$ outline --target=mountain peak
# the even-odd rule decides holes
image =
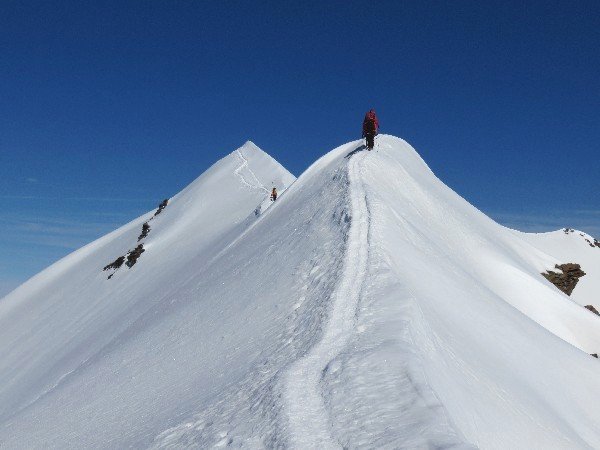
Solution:
[[[247,140],[247,141],[231,153],[230,154],[234,155],[240,151],[243,155],[247,157],[251,157],[255,155],[267,156],[270,158],[274,159],[273,157],[262,149],[251,140]]]
[[[256,145],[253,141],[249,140],[248,140],[239,148],[241,149],[256,150],[263,151],[261,148]]]
[[[276,163],[277,166],[283,168],[279,162],[268,153],[261,148],[252,141],[248,140],[239,147],[229,154],[236,155],[242,154],[241,155],[246,158],[256,158],[267,159],[271,160]]]

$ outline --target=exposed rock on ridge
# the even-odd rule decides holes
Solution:
[[[138,259],[145,250],[143,247],[143,244],[139,244],[134,250],[128,252],[126,265],[130,268],[134,265],[135,265]]]
[[[103,271],[114,270],[107,278],[111,279],[119,268],[125,263],[130,268],[134,266],[141,255],[145,250],[143,244],[139,244],[134,250],[129,250],[125,256],[120,256],[114,261],[103,268]],[[137,242],[140,242],[148,236],[151,230],[149,223],[152,220],[164,210],[168,204],[169,199],[165,199],[159,204],[158,208],[154,214],[148,221],[143,224],[141,233],[138,237]]]
[[[600,316],[600,312],[592,305],[586,305],[585,308],[597,315]]]
[[[590,247],[595,248],[600,248],[600,241],[586,234],[579,232],[579,234],[586,242]],[[571,228],[564,228],[563,231],[567,235],[576,233],[575,232],[575,230]]]
[[[580,278],[586,275],[579,264],[571,263],[566,263],[568,264],[555,265],[555,268],[561,270],[562,273],[550,271],[541,274],[552,283],[560,290],[569,296],[570,296],[577,284]]]
[[[150,227],[148,223],[149,222],[145,222],[142,227],[142,231],[139,237],[138,238],[138,242],[147,237],[150,231]]]

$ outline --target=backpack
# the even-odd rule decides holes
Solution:
[[[374,116],[370,115],[365,118],[365,122],[363,127],[365,132],[370,134],[373,133],[373,135],[376,131],[375,121]]]

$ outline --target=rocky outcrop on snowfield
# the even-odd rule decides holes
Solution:
[[[109,275],[107,279],[111,279],[126,260],[127,267],[132,268],[136,263],[139,258],[144,251],[143,244],[139,244],[136,248],[127,252],[125,256],[118,257],[114,262],[107,265],[103,268],[103,271],[112,270],[114,271]],[[149,218],[142,226],[141,232],[137,239],[138,243],[148,237],[151,229],[149,222],[155,219],[166,207],[168,203],[168,199],[164,199],[159,205],[158,208],[152,217]]]
[[[126,265],[130,268],[134,266],[141,255],[145,250],[143,247],[143,244],[139,244],[135,249],[128,252],[127,257]]]
[[[160,214],[166,207],[168,204],[169,199],[164,199],[159,205],[157,210],[154,214],[154,216],[156,216]]]
[[[116,269],[120,268],[125,261],[125,256],[120,256],[114,261],[103,268],[103,271],[111,270],[112,269]]]
[[[600,316],[600,312],[592,305],[586,305],[585,308],[597,315]]]
[[[586,276],[580,278],[575,289],[571,292],[570,299],[581,306],[596,304],[600,290],[600,253],[595,245],[590,247],[589,242],[598,241],[591,236],[578,230],[568,228],[558,231],[538,234],[513,232],[520,238],[552,257],[551,263],[540,268],[540,272],[555,271],[555,264],[559,265],[566,261],[575,262],[585,271]]]
[[[566,264],[555,265],[555,268],[560,270],[561,272],[548,271],[541,274],[557,287],[561,291],[570,296],[579,281],[580,278],[586,275],[579,264],[571,263]]]
[[[146,222],[142,225],[142,231],[140,235],[138,237],[138,242],[147,237],[151,229],[149,224],[150,223]]]
[[[581,234],[581,235],[589,246],[593,248],[596,247],[596,248],[600,248],[600,242],[596,239],[590,237],[583,234]]]
[[[591,248],[600,248],[600,241],[585,233],[579,232],[577,232]],[[564,228],[563,231],[566,234],[573,234],[577,231],[571,228]]]

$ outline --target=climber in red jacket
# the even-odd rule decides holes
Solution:
[[[373,108],[367,112],[363,121],[362,137],[366,138],[366,146],[369,151],[374,147],[374,139],[378,132],[379,126],[379,121]]]

